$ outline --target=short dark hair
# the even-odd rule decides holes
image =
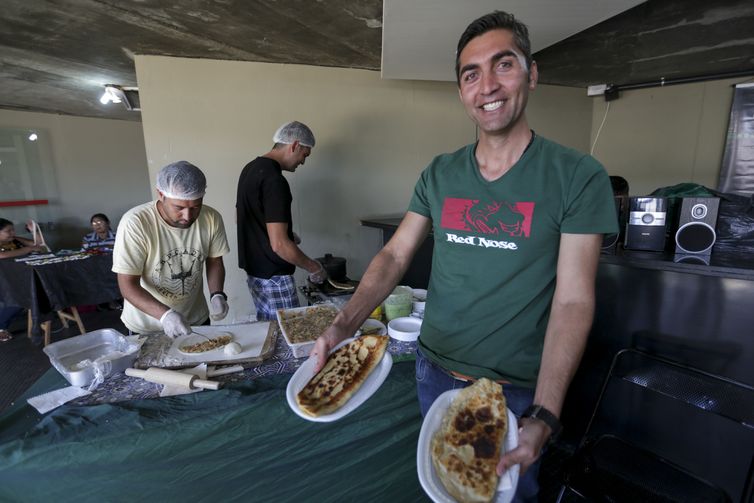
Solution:
[[[101,213],[95,213],[90,219],[90,225],[96,217],[97,218],[98,218],[105,221],[108,224],[110,224],[110,222],[108,218],[105,214]]]
[[[497,10],[478,18],[469,24],[459,39],[456,52],[455,70],[457,79],[457,83],[460,87],[460,56],[462,51],[471,40],[489,31],[497,29],[505,29],[512,32],[516,46],[523,52],[527,67],[527,71],[531,68],[532,60],[531,49],[531,45],[527,26],[515,18],[514,15],[503,11]]]
[[[4,229],[9,226],[13,226],[14,225],[13,222],[10,221],[4,218],[0,218],[0,230]]]

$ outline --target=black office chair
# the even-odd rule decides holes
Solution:
[[[754,489],[754,387],[631,349],[621,351],[615,356],[586,431],[576,452],[565,468],[564,482],[557,501],[644,502],[753,502]]]

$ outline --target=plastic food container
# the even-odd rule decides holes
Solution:
[[[391,320],[388,324],[388,332],[389,336],[397,340],[408,342],[416,341],[419,336],[422,320],[415,317],[401,317]]]
[[[327,327],[331,323],[325,323],[323,319],[306,321],[306,325],[313,330],[311,339],[304,341],[294,341],[296,335],[287,332],[291,326],[291,321],[300,323],[305,321],[305,317],[312,316],[314,311],[325,309],[332,312],[332,320],[338,311],[337,307],[332,303],[324,303],[311,306],[277,310],[277,318],[280,329],[295,358],[299,358],[308,356],[315,343],[316,339]]]
[[[384,301],[386,319],[389,321],[399,317],[404,317],[410,315],[412,308],[412,289],[407,286],[397,286],[389,296]]]
[[[140,345],[129,342],[124,335],[113,329],[101,329],[50,344],[43,349],[50,359],[52,366],[72,385],[82,387],[90,385],[95,379],[97,369],[103,377],[119,373],[132,366],[138,355]]]

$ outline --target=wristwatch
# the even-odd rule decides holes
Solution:
[[[549,440],[549,443],[556,441],[562,430],[562,425],[559,420],[554,414],[544,407],[540,405],[535,405],[533,404],[526,409],[521,416],[521,418],[531,418],[539,420],[543,422],[550,427],[552,433]]]
[[[216,295],[221,295],[227,302],[227,295],[222,291],[215,291],[210,294],[210,299]]]

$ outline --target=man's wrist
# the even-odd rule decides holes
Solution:
[[[227,295],[222,291],[216,291],[211,293],[210,298],[211,299],[216,295],[221,295],[227,302]]]
[[[562,430],[562,425],[557,416],[543,406],[533,404],[525,410],[521,416],[522,419],[526,418],[534,420],[538,420],[548,426],[551,432],[550,436],[549,443],[556,441]]]

